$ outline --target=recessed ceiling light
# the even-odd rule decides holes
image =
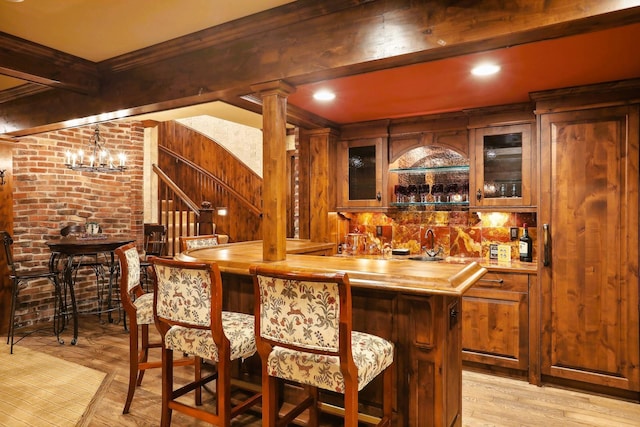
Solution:
[[[322,89],[314,93],[313,97],[317,100],[322,101],[330,101],[336,98],[336,94],[326,89]]]
[[[5,0],[6,2],[19,3],[25,1],[23,0]]]
[[[472,68],[471,73],[477,76],[484,76],[491,75],[496,73],[500,70],[500,66],[493,64],[487,63],[476,66],[477,67]]]

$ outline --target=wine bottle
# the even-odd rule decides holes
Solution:
[[[520,261],[531,262],[532,260],[532,239],[529,235],[528,230],[526,222],[523,226],[523,233],[519,240],[520,240],[519,245],[519,253]]]

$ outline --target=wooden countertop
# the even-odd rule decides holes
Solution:
[[[538,267],[536,262],[524,262],[518,261],[502,262],[481,258],[448,257],[443,261],[450,263],[463,263],[476,262],[491,271],[500,271],[532,274],[536,274]]]
[[[462,264],[468,264],[474,261],[490,271],[500,271],[517,273],[536,274],[538,267],[537,262],[523,262],[515,260],[513,261],[505,262],[478,257],[466,257],[448,256],[450,257],[445,257],[437,263]],[[400,260],[410,260],[409,257],[416,255],[394,255],[391,259]],[[375,259],[381,259],[381,255],[359,255],[358,258]],[[338,257],[349,257],[344,255],[335,255]]]
[[[348,273],[352,286],[356,287],[415,294],[424,294],[461,295],[486,273],[487,269],[474,261],[466,263],[432,262],[415,261],[403,259],[376,259],[307,255],[302,254],[321,250],[333,244],[311,242],[307,240],[287,239],[287,260],[267,263],[272,267],[278,267],[318,271],[344,271]],[[262,258],[262,241],[234,243],[207,248],[192,249],[176,255],[177,259],[192,261],[212,261],[217,263],[221,272],[248,275],[250,265],[254,264],[265,263]]]

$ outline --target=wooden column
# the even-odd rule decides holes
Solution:
[[[260,94],[263,102],[263,221],[262,225],[263,239],[263,260],[268,261],[278,261],[286,259],[286,219],[287,181],[286,172],[287,168],[286,143],[286,103],[288,94],[293,93],[295,89],[283,81],[276,81],[252,86],[252,90]]]
[[[309,190],[311,195],[310,200],[310,240],[320,242],[333,242],[328,216],[330,211],[335,209],[336,197],[335,173],[337,134],[334,130],[325,128],[308,131],[309,141]]]

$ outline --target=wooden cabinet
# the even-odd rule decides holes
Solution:
[[[381,137],[357,139],[346,141],[341,141],[338,153],[338,160],[340,172],[338,190],[338,208],[366,208],[374,210],[386,206],[387,201],[383,188],[386,178],[383,174],[385,170],[385,161],[386,139]]]
[[[425,427],[430,426],[461,426],[462,390],[461,374],[462,368],[460,345],[461,324],[459,316],[461,299],[444,295],[427,298],[407,295],[399,298],[397,318],[399,322],[396,368],[398,385],[398,412],[404,414],[407,426]],[[439,337],[446,338],[446,343],[438,343]]]
[[[520,371],[524,376],[529,370],[529,332],[530,328],[529,309],[529,286],[535,284],[535,276],[523,273],[490,271],[482,278],[464,295],[462,305],[462,342],[463,350],[462,359],[467,364],[497,367]]]
[[[540,105],[541,181],[541,201],[538,222],[539,249],[544,265],[541,271],[541,372],[544,380],[588,383],[610,388],[634,391],[636,400],[640,389],[640,365],[638,275],[638,226],[639,105],[625,105],[596,108],[559,108],[558,103],[567,101],[559,98],[553,101],[543,100]],[[610,96],[611,91],[603,87],[598,93]],[[636,100],[640,89],[635,88]]]
[[[473,168],[470,186],[470,202],[472,207],[479,208],[503,208],[507,207],[521,209],[535,205],[533,148],[532,135],[532,125],[527,123],[501,126],[495,126],[473,129],[470,138],[470,149]]]

